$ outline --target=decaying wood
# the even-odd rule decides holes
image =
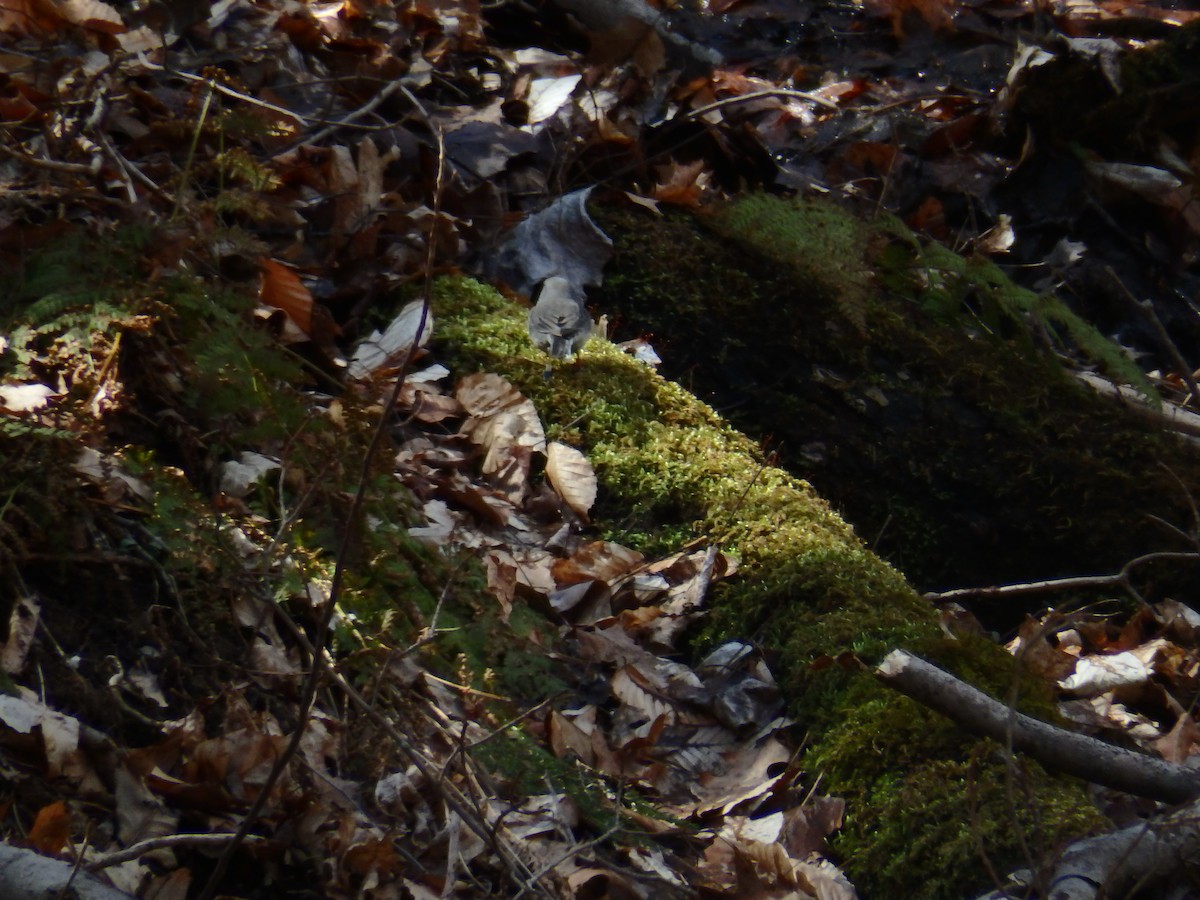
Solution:
[[[1094,900],[1101,897],[1124,897],[1134,895],[1167,897],[1170,886],[1189,884],[1188,871],[1194,873],[1200,862],[1200,803],[1193,803],[1170,815],[1140,823],[1112,833],[1086,839],[1073,844],[1063,852],[1046,880],[1053,885],[1053,900]],[[978,900],[1000,900],[1024,893],[1000,890],[986,895]]]
[[[8,900],[44,900],[51,897],[71,896],[86,900],[130,900],[129,895],[105,884],[93,876],[76,870],[70,863],[41,855],[30,849],[0,844],[0,896]]]
[[[1060,729],[1021,714],[930,664],[902,650],[889,653],[875,673],[887,685],[953,720],[967,730],[993,739],[1031,756],[1048,767],[1092,782],[1147,798],[1173,803],[1187,802],[1200,796],[1200,772],[1142,754],[1121,749],[1093,738]]]
[[[1158,427],[1162,427],[1176,432],[1190,439],[1200,438],[1200,415],[1170,403],[1164,403],[1161,409],[1157,409],[1149,404],[1136,390],[1127,386],[1114,384],[1103,377],[1088,372],[1076,372],[1074,376],[1100,395],[1116,398],[1128,412]]]

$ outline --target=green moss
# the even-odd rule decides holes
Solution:
[[[873,232],[860,220],[833,204],[813,199],[799,199],[789,202],[763,193],[739,198],[711,215],[707,223],[723,234],[735,238],[754,251],[791,267],[803,274],[812,286],[834,301],[843,315],[862,333],[867,330],[873,277],[867,252]]]
[[[883,688],[861,668],[897,646],[908,647],[993,690],[1012,683],[1013,661],[992,645],[966,647],[942,639],[932,611],[897,572],[866,549],[851,530],[805,482],[766,464],[757,446],[729,426],[709,407],[601,341],[591,341],[579,362],[556,367],[548,383],[541,375],[546,360],[528,344],[523,311],[467,279],[440,281],[435,298],[439,356],[454,363],[460,375],[476,369],[501,372],[535,401],[549,433],[568,438],[587,452],[602,482],[596,527],[627,539],[636,532],[655,548],[664,535],[701,535],[720,541],[741,558],[741,576],[715,591],[715,607],[701,640],[751,636],[780,651],[779,671],[793,712],[811,729],[809,766],[824,773],[823,788],[850,797],[852,822],[841,842],[851,874],[869,896],[958,896],[984,882],[974,843],[981,839],[1000,868],[1023,861],[1017,834],[1007,823],[1008,795],[981,786],[1003,783],[1004,760],[944,721]],[[1079,783],[1033,774],[1023,787],[1026,819],[1040,814],[1048,823],[1046,841],[1058,841],[1096,821]],[[916,884],[929,885],[929,863],[940,865],[932,893]],[[977,798],[979,815],[972,817],[969,798]],[[921,809],[937,810],[931,819]]]
[[[664,359],[662,370],[726,413],[738,427],[777,451],[780,464],[811,482],[878,552],[925,589],[1113,570],[1139,554],[1163,548],[1164,534],[1146,514],[1186,526],[1191,514],[1174,478],[1158,464],[1164,461],[1187,485],[1200,481],[1200,470],[1187,448],[1128,417],[1113,404],[1078,386],[1055,358],[1040,351],[1015,300],[987,299],[990,275],[977,285],[965,277],[974,264],[955,254],[923,268],[913,263],[938,250],[879,235],[859,250],[876,269],[865,334],[852,327],[821,277],[806,265],[765,258],[762,240],[742,246],[682,214],[655,218],[631,209],[597,209],[618,250],[595,305],[624,326],[620,337],[649,332]],[[940,283],[951,306],[941,314],[929,296]],[[1194,589],[1184,575],[1177,575],[1170,590]],[[1020,614],[997,604],[996,615]]]

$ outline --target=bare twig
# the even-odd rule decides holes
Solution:
[[[95,162],[87,164],[71,163],[35,157],[15,148],[0,143],[0,154],[19,161],[29,166],[67,174],[83,175],[92,178],[98,174],[98,166]]]
[[[1188,551],[1170,551],[1149,553],[1130,560],[1117,573],[1105,575],[1079,576],[1006,585],[971,588],[962,588],[941,592],[929,592],[924,594],[925,599],[935,603],[942,603],[964,599],[991,599],[1020,596],[1063,590],[1122,588],[1139,600],[1141,596],[1133,589],[1130,577],[1134,569],[1151,562],[1200,562],[1200,552]]]
[[[98,871],[108,867],[139,858],[155,850],[182,847],[217,848],[225,845],[237,836],[231,833],[188,833],[162,836],[143,840],[122,849],[103,854],[88,862],[84,868],[88,871]],[[266,840],[258,836],[247,836],[246,841],[251,843]]]
[[[191,175],[197,149],[208,115],[216,85],[215,79],[207,79],[207,87],[199,116],[192,137],[188,150],[175,199],[175,204],[170,217],[172,221],[177,219],[182,210],[188,185]]]
[[[684,121],[688,121],[700,118],[709,113],[726,107],[759,99],[774,98],[785,98],[805,100],[835,110],[841,110],[838,104],[818,95],[802,91],[787,89],[767,89],[746,94],[723,98],[689,111],[681,117]]]
[[[428,123],[429,117],[424,108],[402,81],[396,80],[386,85],[370,100],[342,118],[307,136],[301,141],[276,154],[278,156],[298,148],[319,143],[333,134],[373,111],[391,96],[398,92],[404,95]]]
[[[1151,300],[1138,300],[1110,266],[1106,266],[1105,270],[1118,286],[1128,301],[1139,311],[1152,327],[1162,347],[1166,351],[1187,387],[1192,400],[1200,407],[1200,388],[1193,374],[1193,368],[1186,360],[1158,316]]]
[[[104,132],[97,132],[96,139],[98,143],[118,166],[127,175],[127,181],[136,181],[145,187],[161,199],[170,203],[174,203],[174,198],[170,197],[166,192],[151,179],[135,164],[118,151]],[[136,203],[138,199],[135,192],[131,198],[131,203]]]

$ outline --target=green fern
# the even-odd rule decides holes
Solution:
[[[0,419],[0,437],[17,439],[38,438],[69,441],[77,441],[79,437],[76,433],[34,421],[5,416]]]
[[[302,366],[267,333],[252,326],[254,299],[249,293],[214,287],[189,274],[162,279],[149,290],[142,270],[147,264],[139,249],[147,240],[145,232],[130,232],[99,239],[72,234],[36,253],[26,263],[26,277],[7,295],[8,345],[1,369],[7,380],[64,384],[77,398],[69,410],[63,403],[57,408],[77,427],[94,419],[82,399],[95,393],[99,373],[121,371],[116,359],[138,346],[120,336],[133,333],[145,336],[163,357],[176,362],[182,390],[174,395],[182,418],[215,435],[238,434],[240,440],[253,442],[259,432],[275,439],[301,426],[308,408],[289,386],[306,381]],[[148,346],[131,352],[151,353]]]
[[[81,232],[70,233],[34,254],[25,263],[24,270],[2,295],[0,310],[35,323],[47,321],[69,306],[87,306],[99,300],[115,300],[141,281],[141,252],[153,237],[148,228],[125,228],[119,233],[99,237]]]

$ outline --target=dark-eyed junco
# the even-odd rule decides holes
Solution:
[[[535,304],[528,314],[528,329],[532,342],[555,358],[562,359],[577,353],[592,333],[593,322],[585,306],[581,293],[573,289],[569,281],[561,276],[552,276],[543,281],[535,297]]]

